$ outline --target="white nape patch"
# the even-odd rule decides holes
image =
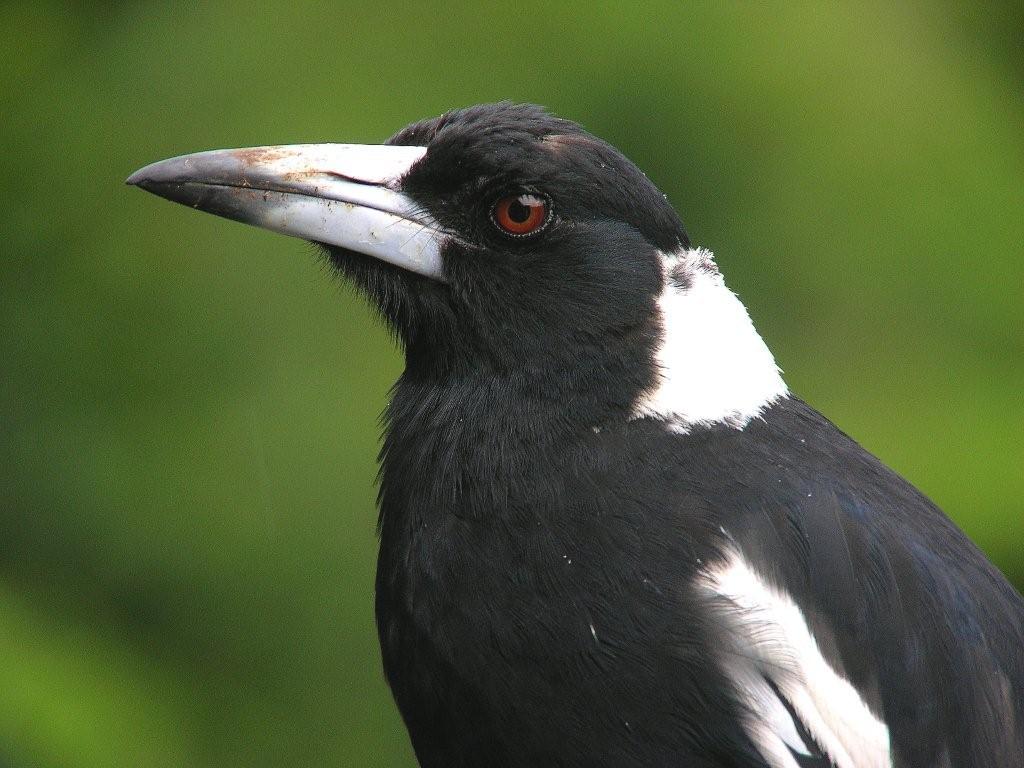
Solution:
[[[787,709],[775,691],[779,691],[821,751],[827,754],[837,768],[892,768],[889,729],[871,711],[852,684],[838,674],[823,657],[801,611],[789,595],[765,582],[736,551],[726,559],[705,571],[698,583],[699,592],[712,601],[727,631],[720,662],[751,714],[745,728],[771,768],[798,768],[788,749],[800,754],[812,753],[814,745],[805,745]]]
[[[721,423],[740,429],[788,391],[774,358],[756,331],[744,306],[728,288],[713,261],[713,254],[704,248],[663,255],[664,287],[658,303],[663,336],[656,355],[662,376],[655,388],[644,395],[635,406],[636,418],[652,416],[665,420],[673,430],[685,433],[694,425]]]

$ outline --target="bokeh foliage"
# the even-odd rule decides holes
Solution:
[[[400,4],[292,2],[278,7],[236,2],[189,4],[4,3],[0,28],[3,277],[0,292],[0,764],[62,768],[169,766],[412,766],[411,752],[381,676],[372,613],[376,420],[402,361],[366,306],[299,242],[178,208],[120,184],[129,171],[158,158],[206,148],[304,141],[380,141],[401,125],[450,107],[503,98],[538,101],[614,142],[639,163],[679,207],[695,241],[713,248],[798,392],[937,500],[1020,586],[1024,581],[1024,449],[1022,445],[1024,162],[1020,3],[957,8],[951,3],[617,4],[580,2]]]

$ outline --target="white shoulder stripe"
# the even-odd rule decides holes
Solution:
[[[709,568],[701,577],[697,588],[713,602],[730,634],[719,661],[752,714],[746,730],[772,768],[794,768],[796,764],[787,747],[800,754],[809,754],[796,726],[776,692],[780,692],[817,745],[838,768],[892,768],[889,729],[873,714],[852,684],[838,674],[823,656],[799,608],[788,594],[766,583],[736,551],[728,559]]]
[[[792,754],[810,755],[813,745],[807,745],[800,736],[789,712],[761,674],[745,675],[745,680],[733,679],[738,689],[743,691],[746,704],[752,716],[746,726],[749,734],[771,768],[799,768]]]
[[[636,403],[634,410],[637,417],[653,416],[664,420],[674,431],[687,432],[695,424],[723,423],[741,429],[773,402],[785,396],[788,391],[773,357],[754,327],[743,304],[727,287],[713,260],[711,252],[703,248],[663,255],[664,283],[657,307],[663,335],[655,356],[661,374],[657,385]]]

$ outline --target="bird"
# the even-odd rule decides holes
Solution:
[[[960,529],[930,500],[791,391],[739,298],[727,287],[711,251],[691,244],[678,213],[650,179],[612,145],[536,105],[502,102],[455,109],[408,125],[381,145],[304,144],[199,152],[150,164],[126,182],[178,203],[312,242],[364,294],[396,338],[406,361],[386,407],[379,484],[379,546],[375,604],[383,670],[421,767],[444,767],[943,768],[1024,766],[1024,600]]]

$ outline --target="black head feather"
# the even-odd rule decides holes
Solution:
[[[651,181],[615,148],[570,121],[551,116],[540,107],[503,102],[457,110],[406,127],[388,141],[392,144],[426,146],[428,152],[401,181],[401,191],[414,199],[432,218],[456,235],[443,252],[447,284],[437,283],[357,254],[331,248],[332,259],[367,292],[404,344],[409,370],[427,366],[433,375],[470,370],[549,372],[547,386],[580,378],[600,367],[618,379],[616,401],[627,401],[651,382],[650,352],[659,334],[654,304],[664,279],[661,254],[689,246],[680,218]],[[517,191],[541,195],[550,202],[551,222],[538,236],[510,239],[492,224],[494,201]]]

